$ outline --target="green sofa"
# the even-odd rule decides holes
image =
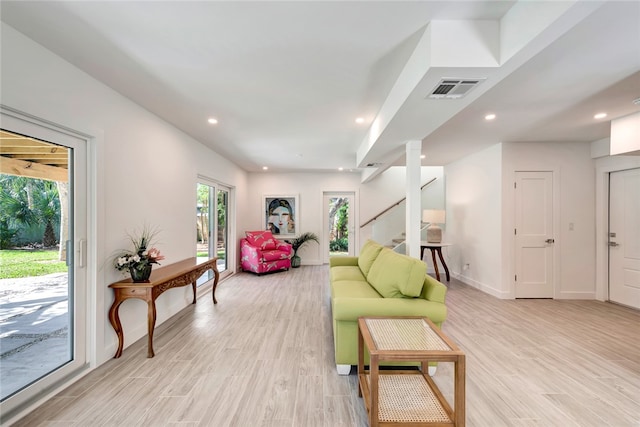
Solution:
[[[342,256],[330,257],[331,306],[332,310],[335,359],[339,375],[348,375],[352,365],[357,365],[357,321],[360,316],[426,316],[439,326],[446,319],[447,311],[445,304],[446,286],[426,274],[426,264],[421,260],[397,253],[369,239],[362,248],[358,257]]]

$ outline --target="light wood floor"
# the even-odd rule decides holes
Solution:
[[[20,426],[58,425],[95,426],[325,426],[367,426],[363,403],[357,396],[356,374],[340,378],[335,372],[330,314],[327,266],[313,266],[260,277],[241,273],[221,283],[216,294],[219,302],[214,308],[209,294],[155,330],[156,358],[146,359],[146,337],[125,350],[121,359],[111,360],[16,424]],[[527,426],[640,426],[640,312],[597,301],[498,300],[452,279],[447,299],[450,314],[442,329],[467,353],[467,425],[472,427]],[[441,364],[434,379],[450,398],[452,370],[450,364]]]

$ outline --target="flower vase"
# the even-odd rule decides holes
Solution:
[[[130,267],[129,269],[131,277],[133,282],[137,283],[144,282],[148,282],[151,274],[152,268],[152,264],[147,264],[140,268]]]

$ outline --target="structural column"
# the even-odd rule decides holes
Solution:
[[[406,143],[406,241],[406,255],[420,259],[420,237],[421,215],[421,194],[420,190],[421,184],[421,152],[422,140],[413,140]]]

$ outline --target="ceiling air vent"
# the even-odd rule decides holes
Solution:
[[[368,167],[379,167],[383,165],[385,163],[377,162],[371,162],[373,163],[369,163],[365,166]]]
[[[467,79],[443,78],[430,93],[427,98],[436,99],[456,99],[461,98],[467,94],[472,89],[484,80],[484,78],[480,79]]]

